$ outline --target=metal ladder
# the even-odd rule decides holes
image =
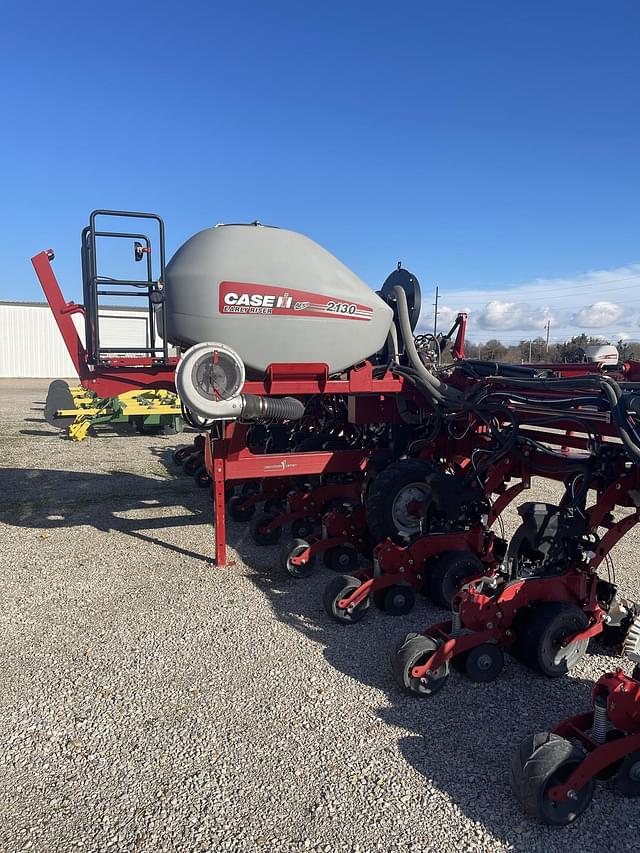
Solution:
[[[162,347],[155,347],[157,333],[166,330],[166,311],[164,286],[165,274],[165,241],[163,220],[157,214],[112,210],[95,210],[90,214],[89,225],[82,230],[81,252],[87,360],[90,365],[106,365],[114,363],[116,355],[123,355],[146,363],[168,365],[169,354],[167,341],[163,339]],[[148,318],[148,347],[105,347],[101,345],[100,326],[100,309],[106,307],[100,297],[131,297],[145,300]],[[96,238],[107,238],[133,240],[134,258],[139,263],[145,259],[146,278],[137,279],[118,279],[98,274]],[[97,229],[96,222],[100,217],[118,217],[155,222],[158,233],[157,279],[154,275],[151,241],[146,234]]]

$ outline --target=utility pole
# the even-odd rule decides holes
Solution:
[[[438,315],[439,289],[436,285],[435,295],[434,310],[434,321],[433,332],[434,338],[437,334],[437,319]]]
[[[549,319],[546,324],[546,351],[548,354],[549,346],[550,324],[550,319]]]
[[[529,345],[529,357],[528,362],[531,363],[532,361],[532,341],[530,338]]]

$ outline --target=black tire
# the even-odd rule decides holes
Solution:
[[[208,474],[205,466],[201,464],[196,471],[193,476],[196,483],[200,488],[206,488],[211,485],[212,481]]]
[[[464,656],[464,671],[470,680],[477,683],[488,683],[496,680],[502,671],[504,664],[504,652],[501,646],[493,643],[484,643],[468,651]]]
[[[630,798],[635,798],[640,797],[640,749],[626,755],[613,781],[614,790],[620,794]]]
[[[259,492],[259,485],[254,481],[248,481],[243,483],[240,490],[240,494],[244,497],[249,497],[254,495]]]
[[[380,543],[388,538],[399,541],[420,531],[420,518],[409,516],[402,506],[403,498],[412,499],[427,496],[429,491],[425,481],[426,477],[433,472],[434,468],[430,463],[413,459],[404,459],[390,465],[375,477],[369,488],[366,499],[366,516],[373,543]]]
[[[314,533],[315,525],[311,518],[305,517],[303,518],[299,518],[292,522],[291,527],[291,532],[294,538],[299,539],[308,539]]]
[[[303,564],[296,564],[292,563],[292,558],[300,555],[309,547],[309,543],[302,539],[294,539],[283,547],[281,554],[281,559],[283,566],[292,577],[299,579],[307,578],[312,575],[315,569],[315,556],[313,555]]]
[[[318,451],[322,449],[323,441],[322,437],[316,433],[305,437],[296,444],[295,444],[293,452],[300,453]]]
[[[517,752],[511,759],[509,778],[511,787],[519,800],[520,798],[520,785],[522,778],[522,769],[534,751],[548,739],[549,733],[546,731],[527,735],[519,744]]]
[[[283,500],[285,499],[273,497],[264,502],[263,508],[265,512],[274,515],[278,515],[283,513],[286,509],[286,502]]]
[[[183,472],[189,476],[193,476],[202,463],[202,457],[200,452],[189,454],[183,463]]]
[[[532,608],[529,618],[525,621],[524,634],[519,645],[522,661],[533,669],[549,677],[561,677],[571,670],[583,657],[588,647],[588,639],[562,647],[561,642],[564,638],[587,627],[588,621],[586,615],[577,605],[563,602],[553,602],[536,605]]]
[[[334,571],[342,573],[347,573],[354,570],[357,566],[359,561],[358,557],[358,553],[355,548],[344,546],[337,546],[325,552],[325,564]]]
[[[397,584],[375,591],[372,596],[374,603],[379,609],[392,616],[401,616],[406,615],[412,611],[415,604],[416,592],[412,586]]]
[[[364,618],[370,605],[370,598],[368,597],[363,601],[350,613],[338,607],[338,602],[348,596],[363,584],[361,580],[348,575],[338,575],[330,580],[324,590],[323,599],[325,610],[332,618],[344,625],[354,624]]]
[[[604,622],[602,630],[596,637],[598,644],[609,650],[612,650],[614,654],[620,653],[628,631],[628,624],[610,626]]]
[[[174,464],[181,467],[187,457],[193,453],[192,447],[188,446],[189,447],[181,447],[175,450],[172,457]]]
[[[596,780],[590,779],[576,794],[576,798],[563,801],[552,801],[548,796],[549,789],[566,781],[574,770],[584,759],[586,755],[584,750],[558,735],[546,732],[526,737],[512,758],[510,770],[510,781],[514,793],[527,814],[545,824],[552,826],[564,826],[573,822],[582,814],[589,804],[593,795]]]
[[[392,669],[395,680],[399,687],[406,693],[419,698],[427,698],[433,695],[443,688],[448,678],[449,673],[447,663],[424,681],[412,677],[411,672],[414,667],[426,663],[438,648],[438,643],[431,637],[413,633],[408,635],[399,645],[392,657]]]
[[[483,565],[480,559],[474,553],[466,551],[448,551],[441,554],[431,561],[427,570],[427,580],[426,587],[432,601],[437,605],[446,609],[450,609],[452,599],[464,579],[473,576],[480,576],[483,572]]]
[[[263,546],[274,545],[279,541],[282,535],[282,526],[275,527],[269,531],[265,531],[260,528],[270,523],[275,517],[266,513],[261,513],[254,517],[251,523],[250,530],[253,541],[258,545]]]
[[[250,521],[255,512],[255,505],[243,506],[242,505],[245,499],[242,495],[231,497],[228,503],[228,511],[231,518],[235,521],[240,523]]]
[[[533,526],[524,522],[517,528],[510,541],[507,550],[506,559],[506,564],[509,568],[513,564],[514,576],[519,576],[524,563],[528,562],[533,563],[540,562],[543,558],[543,554],[535,549],[533,542],[533,538],[536,532]]]

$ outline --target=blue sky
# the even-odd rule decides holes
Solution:
[[[538,334],[547,318],[552,318],[552,340],[582,331],[640,338],[640,4],[632,0],[563,0],[426,2],[275,2],[78,3],[3,0],[0,6],[0,122],[0,299],[41,299],[28,258],[49,245],[56,249],[55,269],[68,297],[79,299],[79,234],[91,208],[106,207],[158,211],[166,220],[169,254],[194,232],[217,222],[258,220],[303,231],[331,250],[376,289],[399,259],[419,276],[428,308],[436,282],[442,292],[443,326],[458,308],[471,311],[470,336],[477,340],[497,336],[507,341]]]

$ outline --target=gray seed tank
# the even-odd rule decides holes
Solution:
[[[185,348],[206,341],[217,341],[235,350],[243,361],[249,378],[262,375],[271,363],[327,363],[331,374],[339,372],[371,356],[384,346],[393,318],[393,310],[339,260],[306,236],[288,230],[258,225],[223,225],[201,231],[188,240],[176,253],[166,268],[167,339],[170,343]]]

